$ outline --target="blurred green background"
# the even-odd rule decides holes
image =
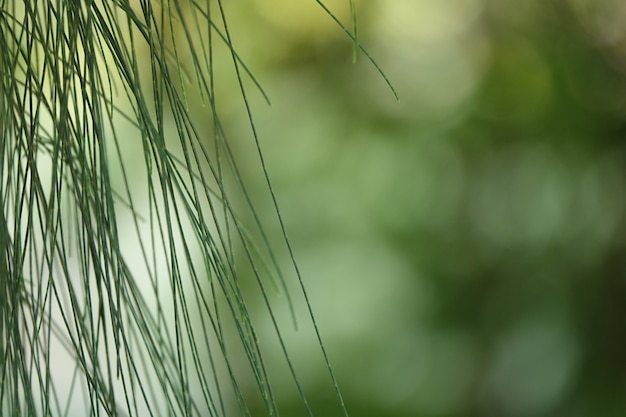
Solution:
[[[266,106],[258,93],[249,94],[273,185],[330,355],[351,416],[462,416],[467,417],[626,416],[626,244],[624,240],[626,97],[626,3],[611,0],[527,1],[499,0],[358,0],[360,39],[400,93],[399,104],[362,53],[353,66],[350,40],[313,1],[251,0],[228,6],[236,48],[270,96],[273,106]],[[313,338],[300,331],[289,342],[314,411],[326,417],[341,415],[322,366],[306,365],[320,351]],[[224,124],[233,139],[251,136],[235,84],[223,83]],[[289,379],[277,377],[278,386],[284,386],[284,417],[306,415]],[[325,2],[343,22],[350,22],[348,0]],[[251,152],[249,174],[254,189],[266,190]],[[275,218],[270,201],[257,207],[264,218]]]

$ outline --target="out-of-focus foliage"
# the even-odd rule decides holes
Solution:
[[[272,2],[259,0],[241,4],[241,18],[249,29],[249,38],[241,39],[243,54],[269,93],[274,106],[254,109],[272,177],[324,333],[352,416],[462,416],[466,417],[621,416],[626,408],[623,351],[626,347],[626,268],[625,223],[626,7],[619,1],[406,0],[357,2],[361,39],[398,89],[402,101],[397,104],[373,69],[362,59],[355,67],[351,62],[350,41],[319,11],[303,12],[297,6],[270,13]],[[314,343],[304,335],[295,340],[297,361],[305,363]],[[305,368],[307,383],[314,391],[319,371]],[[236,116],[230,117],[229,129],[246,125]],[[327,396],[318,394],[316,407],[321,407]],[[299,415],[297,398],[291,416]],[[350,18],[340,5],[338,16]]]

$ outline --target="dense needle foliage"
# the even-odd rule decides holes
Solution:
[[[282,224],[260,151],[244,85],[254,80],[233,46],[222,1],[45,1],[0,1],[0,314],[0,411],[3,415],[210,416],[251,415],[241,385],[253,380],[268,416],[278,415],[277,403],[238,273],[240,268],[252,271],[285,358],[307,414],[313,415],[282,338],[267,292],[267,286],[287,288],[219,120],[216,101],[215,48],[226,47],[249,120],[263,175],[282,228]],[[191,100],[200,100],[212,136],[199,129],[189,110]],[[313,320],[312,324],[337,397],[337,409],[346,411]],[[356,30],[346,30],[326,7],[320,4],[353,41],[356,59]],[[231,359],[237,352],[247,363]],[[285,250],[292,253],[283,230]],[[294,279],[301,279],[294,262]]]

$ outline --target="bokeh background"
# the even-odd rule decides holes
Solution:
[[[275,192],[323,338],[351,416],[428,417],[620,417],[626,415],[626,190],[626,3],[618,0],[357,0],[360,40],[398,91],[400,103],[362,52],[353,64],[351,41],[314,0],[247,0],[226,5],[235,48],[271,98],[269,107],[250,82],[248,97]],[[217,84],[222,122],[238,155],[260,215],[269,227],[271,241],[281,244],[281,231],[252,145],[250,127],[235,77],[224,77]],[[313,331],[305,324],[288,338],[289,348],[312,409],[321,417],[341,416]],[[283,357],[269,323],[260,312],[256,323],[285,417],[306,416],[292,380],[282,370]],[[349,26],[349,0],[328,0],[324,4]],[[216,56],[216,75],[233,73],[226,49]],[[287,302],[276,308],[281,321],[290,323]],[[288,253],[278,249],[279,262],[290,270]],[[294,302],[302,309],[305,302],[295,294]],[[243,390],[256,390],[253,380]],[[207,109],[197,105],[196,116]]]
[[[258,93],[249,96],[277,198],[332,362],[351,416],[462,416],[466,417],[623,416],[626,412],[626,260],[625,225],[626,3],[615,0],[525,1],[501,0],[357,0],[360,39],[399,92],[399,104],[363,53],[353,65],[351,41],[313,1],[251,0],[229,6],[236,48],[270,96],[272,107],[266,106]],[[295,334],[293,351],[314,411],[326,416],[340,415],[323,368],[305,365],[320,350],[311,336]],[[250,135],[235,83],[224,85],[224,123],[233,138]],[[306,415],[294,389],[294,397],[283,396],[285,416]],[[348,0],[325,2],[346,25],[350,20]],[[248,180],[264,191],[263,178],[251,167]],[[270,201],[259,206],[263,218],[274,218]],[[279,240],[279,227],[271,229]]]
[[[272,100],[271,107],[246,76],[247,96],[274,191],[329,356],[351,417],[622,417],[626,415],[626,91],[626,2],[620,0],[356,0],[360,40],[399,93],[399,102],[364,52],[353,62],[352,42],[315,0],[245,0],[224,3],[235,49]],[[319,417],[342,416],[291,262],[256,152],[252,131],[227,47],[214,50],[217,109],[273,249],[289,281],[300,329],[285,333],[285,341],[312,410]],[[307,416],[253,277],[240,275],[240,284],[247,300],[283,417]],[[52,346],[59,391],[73,391],[76,360],[57,346]],[[208,143],[212,142],[212,116],[190,81],[185,98]],[[287,294],[279,288],[272,293],[272,305],[282,329],[292,326]],[[127,167],[142,159],[136,128],[125,126]],[[253,378],[239,386],[251,400],[251,416],[267,415]],[[350,27],[350,0],[324,1],[339,20]],[[177,51],[176,42],[185,42],[187,33],[173,23],[165,30],[167,47]],[[194,71],[183,46],[175,55],[192,79]],[[144,189],[135,197],[148,205],[142,174],[130,173]],[[129,260],[143,261],[137,252],[123,251]]]

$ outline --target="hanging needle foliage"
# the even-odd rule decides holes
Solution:
[[[16,416],[251,416],[250,401],[261,400],[267,416],[279,416],[278,403],[251,313],[249,295],[243,288],[240,270],[250,270],[306,414],[314,415],[290,357],[267,290],[276,286],[286,292],[287,284],[236,162],[235,153],[219,120],[216,93],[216,47],[226,47],[250,124],[261,167],[283,233],[286,251],[293,258],[261,153],[244,84],[258,84],[236,52],[222,1],[114,1],[38,0],[0,2],[0,414]],[[337,411],[347,414],[294,261],[294,270],[337,400]],[[188,107],[192,90],[203,103],[211,134],[194,120]],[[343,27],[353,40],[355,51],[362,48],[355,35]],[[247,388],[253,381],[255,395]]]

